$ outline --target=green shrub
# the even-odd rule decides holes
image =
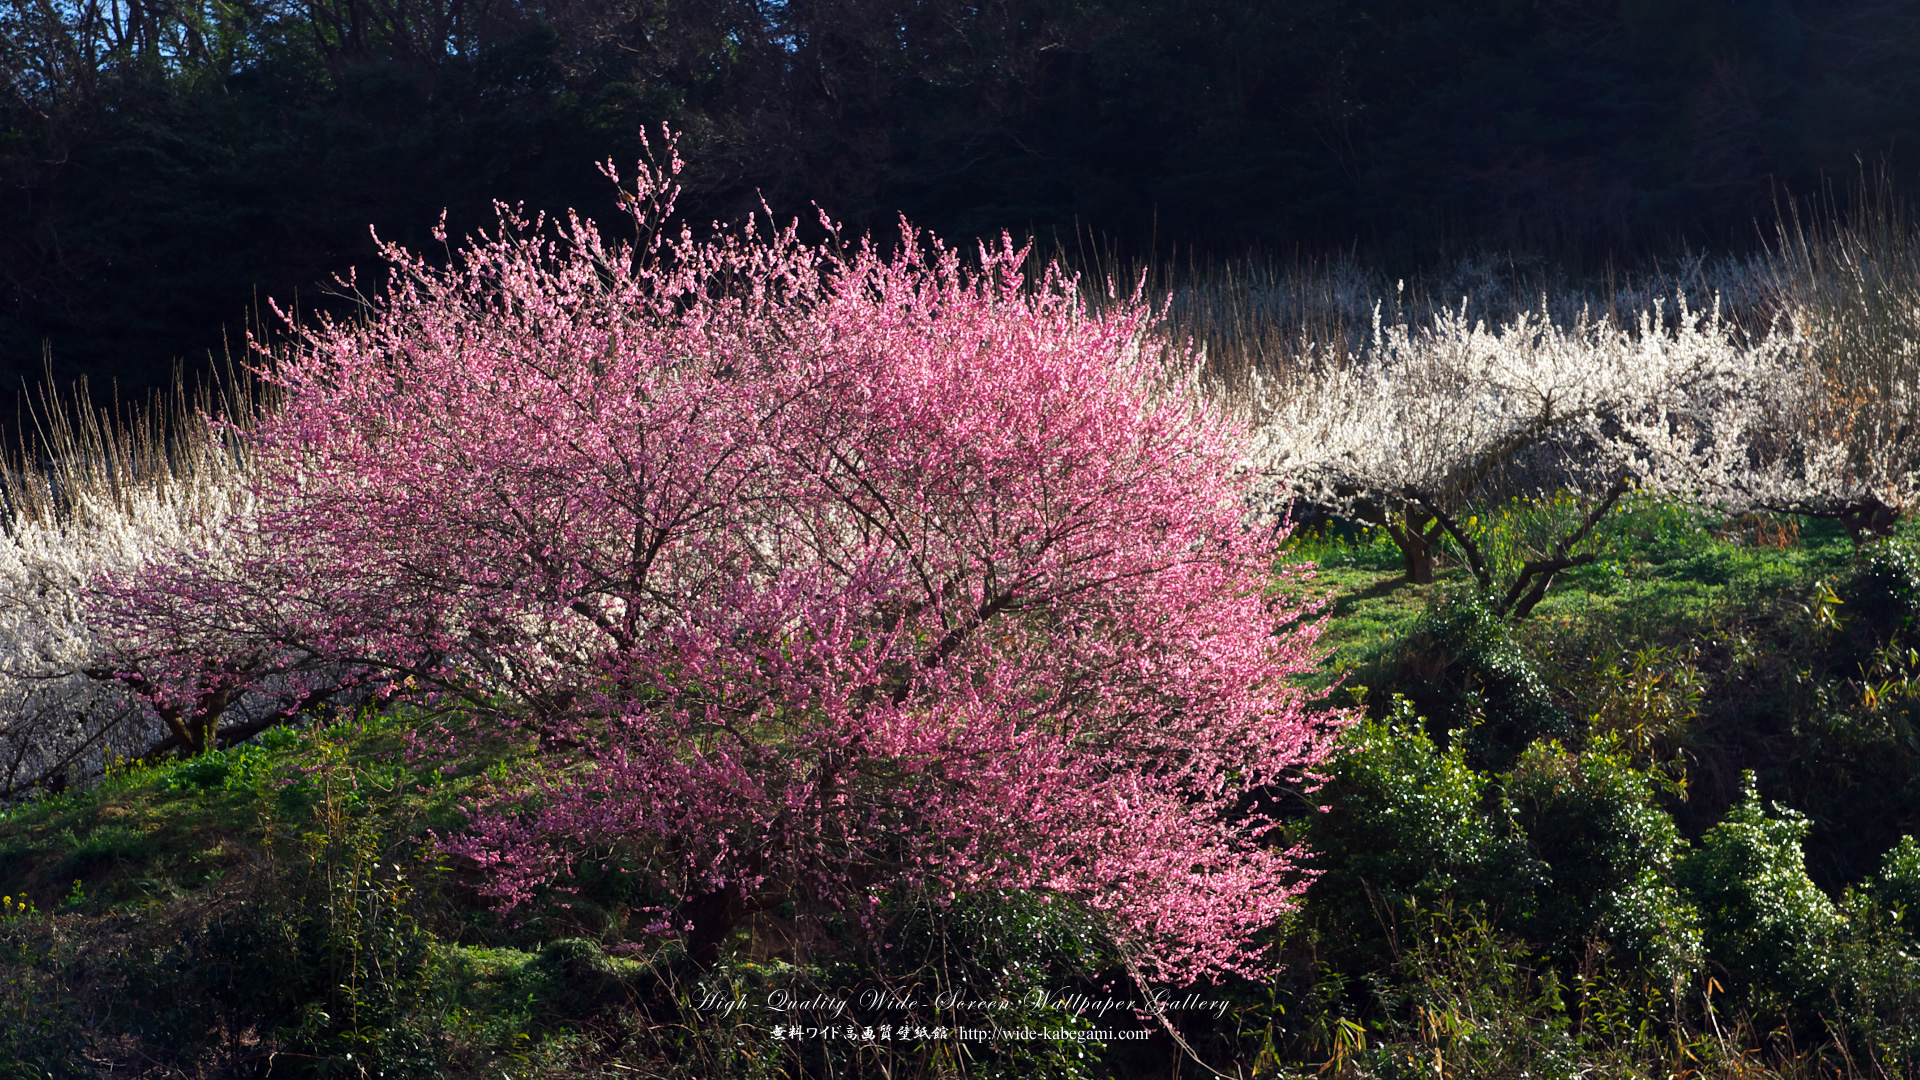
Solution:
[[[1756,991],[1762,1001],[1775,1000],[1785,1004],[1817,998],[1826,987],[1831,971],[1831,945],[1842,924],[1838,910],[1807,874],[1801,845],[1810,827],[1804,814],[1775,805],[1771,816],[1762,806],[1751,774],[1746,775],[1741,802],[1703,836],[1696,849],[1680,860],[1677,877],[1681,887],[1702,912],[1708,958],[1741,985]]]
[[[1621,751],[1608,745],[1573,754],[1554,743],[1537,743],[1525,753],[1507,782],[1507,796],[1545,880],[1520,924],[1531,941],[1550,951],[1570,970],[1593,940],[1605,941],[1614,956],[1632,959],[1660,980],[1672,984],[1687,975],[1700,960],[1699,916],[1673,885],[1675,857],[1685,845],[1671,817],[1655,803],[1657,786],[1650,776],[1634,769]]]
[[[1840,591],[1844,604],[1843,613],[1868,637],[1867,648],[1884,645],[1911,627],[1915,614],[1920,611],[1920,547],[1905,539],[1891,539],[1869,546],[1857,561],[1851,576]]]
[[[1535,664],[1514,641],[1507,625],[1484,596],[1464,591],[1443,597],[1423,615],[1402,645],[1389,689],[1404,694],[1429,722],[1429,733],[1444,740],[1453,730],[1463,730],[1467,762],[1490,771],[1503,771],[1537,738],[1567,738],[1574,733],[1571,718],[1555,704]]]
[[[215,750],[157,769],[155,780],[168,791],[248,791],[270,769],[272,750],[264,744],[241,744],[225,750]],[[298,739],[297,734],[268,729],[279,737],[271,740],[274,747],[284,748]]]
[[[531,984],[542,1020],[553,1025],[597,1017],[635,1000],[634,992],[615,970],[609,958],[597,942],[582,938],[566,938],[547,943],[522,973]]]
[[[1443,750],[1426,734],[1407,699],[1397,698],[1394,715],[1386,722],[1363,722],[1345,735],[1343,750],[1328,769],[1329,781],[1318,793],[1329,809],[1307,821],[1307,837],[1319,873],[1308,893],[1309,912],[1331,931],[1328,936],[1363,970],[1378,970],[1391,956],[1390,926],[1405,910],[1448,902],[1497,908],[1514,895],[1526,895],[1540,879],[1540,870],[1511,829],[1500,826],[1488,812],[1494,802],[1488,778],[1468,766],[1462,745]]]
[[[1905,931],[1910,936],[1920,939],[1920,842],[1911,835],[1902,837],[1897,846],[1886,855],[1883,867],[1873,886],[1876,896],[1895,911],[1902,913],[1900,920]]]
[[[1920,845],[1909,835],[1885,855],[1881,872],[1863,888],[1849,889],[1841,906],[1846,924],[1833,949],[1832,984],[1822,1014],[1836,1040],[1843,1040],[1853,1058],[1874,1064],[1880,1076],[1914,1076],[1920,1063],[1920,951],[1914,947],[1920,938],[1915,922],[1920,913],[1913,903],[1920,898]]]
[[[1920,550],[1912,540],[1896,538],[1866,548],[1850,585],[1854,603],[1865,601],[1881,605],[1893,611],[1904,614],[1920,608]]]

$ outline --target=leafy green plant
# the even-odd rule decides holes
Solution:
[[[1393,927],[1401,912],[1446,901],[1499,906],[1508,895],[1527,893],[1537,881],[1540,870],[1515,834],[1488,812],[1495,803],[1489,778],[1469,766],[1463,745],[1443,749],[1427,734],[1408,700],[1396,697],[1393,715],[1384,722],[1367,721],[1348,731],[1319,796],[1329,809],[1307,820],[1304,831],[1320,874],[1308,891],[1308,917],[1319,920],[1338,961],[1357,971],[1379,968],[1394,951]]]
[[[1881,872],[1873,883],[1874,894],[1893,911],[1905,934],[1912,938],[1920,939],[1920,841],[1909,835],[1902,837],[1897,846],[1886,855]]]
[[[1903,539],[1892,539],[1865,549],[1850,579],[1842,590],[1848,614],[1862,621],[1871,632],[1874,645],[1884,645],[1911,628],[1916,613],[1920,613],[1920,546]]]
[[[1429,731],[1437,738],[1451,738],[1450,732],[1461,731],[1469,762],[1480,768],[1503,770],[1536,738],[1566,738],[1573,734],[1572,719],[1555,703],[1535,663],[1518,645],[1509,627],[1486,598],[1477,592],[1462,591],[1441,595],[1404,640],[1394,666],[1392,682],[1429,721]]]
[[[1821,1012],[1837,1044],[1845,1048],[1848,1056],[1889,1076],[1912,1075],[1920,1062],[1920,956],[1913,901],[1920,897],[1920,845],[1909,835],[1885,856],[1880,873],[1859,888],[1849,888],[1839,904],[1845,925],[1833,942],[1831,982]]]
[[[373,1063],[389,1071],[432,1068],[431,1049],[409,1029],[407,1016],[422,994],[428,938],[407,908],[413,885],[387,849],[378,818],[366,811],[358,777],[347,763],[344,746],[323,740],[315,745],[316,766],[308,779],[315,792],[310,828],[300,832],[294,846],[298,861],[290,870],[302,902],[301,944],[318,977],[320,996],[303,1004],[294,1041],[325,1055]]]
[[[1609,953],[1668,985],[1680,985],[1699,964],[1701,939],[1698,913],[1679,893],[1673,882],[1675,859],[1685,846],[1670,816],[1657,803],[1660,779],[1634,769],[1622,747],[1605,743],[1576,754],[1550,741],[1530,746],[1506,781],[1506,795],[1545,880],[1519,922],[1528,939],[1549,951],[1570,971],[1592,943],[1604,943]]]
[[[1771,814],[1763,807],[1752,775],[1744,779],[1741,799],[1677,865],[1677,880],[1686,894],[1701,910],[1707,952],[1714,966],[1727,973],[1737,984],[1786,1005],[1815,999],[1822,993],[1832,966],[1831,945],[1843,922],[1833,902],[1809,879],[1801,846],[1810,826],[1804,814],[1774,804]]]
[[[1684,738],[1689,725],[1699,716],[1706,681],[1698,670],[1697,648],[1647,644],[1626,655],[1607,658],[1587,683],[1593,694],[1587,700],[1587,725],[1590,735],[1602,735],[1614,739],[1635,761],[1650,762],[1664,757],[1673,745]]]

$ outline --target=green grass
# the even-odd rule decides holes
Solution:
[[[1572,647],[1623,649],[1655,643],[1671,644],[1736,626],[1747,619],[1768,619],[1782,601],[1804,602],[1817,583],[1835,583],[1848,574],[1856,555],[1839,524],[1813,519],[1798,523],[1798,534],[1789,547],[1760,546],[1753,524],[1648,500],[1631,504],[1604,521],[1590,547],[1603,553],[1596,562],[1561,573],[1530,618],[1516,622],[1522,636],[1548,656]],[[1332,594],[1324,643],[1333,650],[1321,686],[1338,677],[1368,670],[1396,648],[1422,614],[1441,598],[1475,585],[1455,547],[1443,543],[1433,586],[1406,583],[1399,551],[1381,529],[1332,526],[1320,532],[1293,534],[1282,559],[1316,564],[1315,591]],[[1524,507],[1513,507],[1489,523],[1482,533],[1498,533],[1504,517],[1524,517]],[[1789,522],[1767,517],[1760,527],[1769,535]],[[1909,524],[1903,535],[1920,537],[1920,529]]]
[[[1290,536],[1281,556],[1282,561],[1308,561],[1316,565],[1315,577],[1308,592],[1331,597],[1323,642],[1332,652],[1321,676],[1307,681],[1314,689],[1323,689],[1375,661],[1397,641],[1428,604],[1433,587],[1406,584],[1400,554],[1383,530],[1333,526],[1314,532],[1297,532]]]
[[[0,955],[33,956],[33,964],[13,968],[15,994],[0,992],[0,1024],[29,988],[44,1005],[51,985],[65,982],[84,988],[71,1007],[130,1034],[134,1058],[169,1053],[243,1071],[259,1067],[275,1038],[295,1063],[306,1059],[352,1068],[373,1049],[394,1075],[430,1075],[449,1062],[472,1075],[591,1075],[592,1041],[554,1020],[579,983],[542,966],[538,938],[563,936],[570,927],[514,928],[489,915],[432,849],[429,834],[460,826],[462,803],[504,782],[531,759],[526,745],[507,738],[481,741],[456,764],[407,760],[408,737],[421,723],[402,713],[272,731],[254,742],[189,760],[115,768],[100,785],[10,808],[0,815],[0,891],[27,904],[34,916],[0,928]],[[221,1047],[222,1016],[276,1015],[260,1001],[314,978],[352,982],[351,990],[278,1015],[274,1032],[226,1022],[223,1036],[244,1045]],[[51,1058],[17,1060],[23,1051],[0,1040],[0,1076],[72,1053],[75,1037],[44,1041]],[[343,1015],[349,1010],[406,1028],[397,1039]],[[633,979],[639,964],[607,957],[611,977]],[[177,996],[208,998],[184,1020]],[[195,1023],[212,1023],[214,1035],[183,1036]]]
[[[62,903],[78,889],[89,912],[101,913],[187,895],[215,884],[256,858],[271,836],[310,825],[318,792],[317,763],[332,756],[355,813],[379,819],[394,848],[418,847],[431,829],[455,826],[461,819],[457,808],[506,763],[524,757],[524,750],[501,740],[464,759],[457,769],[406,762],[407,721],[404,717],[369,715],[339,723],[313,723],[303,729],[273,729],[253,742],[191,759],[118,766],[97,786],[20,805],[0,813],[0,883],[46,907]]]

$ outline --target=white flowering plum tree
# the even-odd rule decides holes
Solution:
[[[247,668],[244,679],[201,681],[202,696],[188,702],[146,694],[155,664],[172,670],[166,656],[198,648],[195,642],[115,635],[93,609],[92,585],[158,560],[191,560],[213,567],[231,562],[255,500],[244,480],[246,458],[233,438],[217,438],[198,412],[177,408],[109,420],[89,408],[83,389],[71,408],[49,398],[37,416],[42,437],[31,445],[38,454],[0,466],[0,746],[0,798],[11,798],[96,777],[108,761],[175,752],[191,754],[245,738],[308,703],[271,692],[273,669],[220,650]],[[232,692],[244,683],[254,690],[237,696]]]
[[[1861,186],[1850,221],[1834,213],[1807,223],[1792,215],[1783,224],[1772,254],[1775,301],[1806,343],[1788,375],[1775,387],[1754,387],[1753,404],[1739,418],[1752,465],[1738,493],[1754,504],[1776,510],[1838,519],[1858,541],[1888,532],[1898,516],[1912,512],[1920,495],[1920,232],[1885,184]]]
[[[1772,372],[1788,346],[1777,336],[1746,344],[1712,311],[1692,311],[1683,301],[1669,315],[1656,306],[1628,324],[1582,318],[1564,327],[1535,311],[1495,326],[1443,312],[1425,326],[1375,324],[1370,348],[1302,373],[1258,384],[1250,397],[1258,432],[1251,463],[1276,483],[1281,497],[1301,500],[1383,526],[1403,553],[1408,581],[1432,582],[1434,548],[1443,533],[1457,542],[1481,587],[1498,590],[1498,607],[1524,617],[1538,602],[1557,573],[1595,557],[1578,550],[1597,524],[1636,483],[1676,490],[1698,483],[1702,436],[1755,365]],[[1547,503],[1567,509],[1566,520],[1509,569],[1512,580],[1498,582],[1469,522],[1514,495],[1573,494]]]

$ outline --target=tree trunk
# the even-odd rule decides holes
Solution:
[[[720,946],[745,916],[745,901],[738,884],[731,883],[693,898],[685,909],[692,928],[688,931],[687,946],[690,958],[700,968],[709,969],[717,964]]]
[[[1855,546],[1860,546],[1868,539],[1876,539],[1890,535],[1898,519],[1897,511],[1870,495],[1865,501],[1849,508],[1838,516]]]
[[[1433,542],[1437,539],[1441,525],[1432,516],[1420,511],[1407,511],[1402,522],[1387,521],[1387,531],[1402,552],[1407,582],[1414,584],[1431,584],[1434,580]]]

